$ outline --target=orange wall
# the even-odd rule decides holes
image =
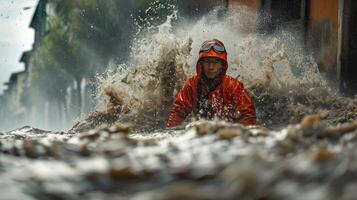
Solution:
[[[337,0],[310,0],[310,19],[313,21],[317,21],[322,19],[326,17],[330,17],[329,18],[336,26],[338,23],[338,17],[339,1]]]
[[[315,57],[326,71],[335,72],[336,70],[338,35],[338,26],[339,4],[339,0],[310,0],[309,25],[308,30],[309,40],[308,40],[311,44],[315,53]]]

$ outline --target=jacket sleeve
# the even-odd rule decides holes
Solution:
[[[239,118],[238,122],[244,125],[255,125],[256,123],[256,111],[253,100],[252,99],[248,91],[244,88],[243,84],[239,84],[239,86],[235,88],[234,97],[237,106],[235,111],[239,112]]]
[[[189,79],[184,85],[179,92],[176,97],[170,114],[167,123],[167,128],[178,126],[187,116],[193,110],[194,100],[193,93],[194,95],[193,87],[194,89],[192,82],[191,84]]]

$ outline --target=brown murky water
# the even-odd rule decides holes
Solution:
[[[33,198],[44,199],[76,199],[80,198],[95,199],[239,199],[352,199],[357,195],[356,190],[357,155],[355,150],[357,141],[357,121],[338,126],[329,126],[321,122],[321,116],[307,116],[300,124],[290,125],[280,131],[271,131],[263,127],[246,127],[236,124],[202,121],[189,124],[185,130],[177,130],[154,132],[149,134],[129,133],[130,126],[125,124],[117,124],[111,127],[105,127],[80,134],[56,133],[42,131],[27,127],[1,135],[1,189],[9,199],[29,199]]]
[[[54,132],[25,127],[6,133],[0,133],[0,199],[194,199],[354,199],[357,195],[357,99],[343,98],[328,88],[311,56],[302,53],[292,35],[284,32],[271,36],[261,36],[242,32],[239,16],[233,15],[224,20],[216,21],[210,17],[186,26],[189,30],[180,30],[186,34],[171,30],[171,17],[167,22],[157,28],[157,32],[140,36],[133,44],[131,62],[126,65],[120,65],[98,79],[99,83],[97,95],[98,105],[88,117],[80,121],[68,132]],[[175,94],[187,77],[194,72],[192,67],[196,59],[197,46],[204,40],[217,36],[226,43],[230,58],[229,74],[242,80],[253,96],[258,114],[258,126],[250,127],[218,121],[201,121],[191,122],[189,118],[183,127],[174,130],[164,130],[164,125]]]

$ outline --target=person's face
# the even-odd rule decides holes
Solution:
[[[221,72],[223,68],[223,63],[220,59],[214,58],[205,58],[200,62],[202,62],[203,72],[207,78],[212,79],[216,78]]]

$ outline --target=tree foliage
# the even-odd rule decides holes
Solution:
[[[49,15],[47,20],[49,27],[49,31],[43,39],[42,43],[36,47],[34,55],[31,60],[32,70],[31,76],[32,86],[43,92],[50,98],[63,98],[63,92],[72,82],[76,82],[78,87],[83,77],[93,77],[96,73],[104,71],[107,64],[111,61],[123,62],[128,58],[130,51],[130,42],[136,31],[137,26],[147,26],[148,22],[161,21],[166,19],[166,15],[170,14],[167,4],[177,0],[133,0],[129,1],[107,0],[49,0],[48,3],[54,6],[54,15]]]

